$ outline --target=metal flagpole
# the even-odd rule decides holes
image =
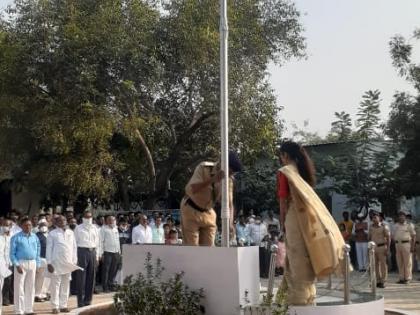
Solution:
[[[222,201],[221,205],[222,231],[222,247],[229,247],[229,220],[230,222],[229,197],[229,174],[228,151],[228,73],[228,31],[227,8],[227,0],[220,0],[220,91],[221,113],[220,111],[221,119],[221,167],[224,172],[224,178],[222,182]]]

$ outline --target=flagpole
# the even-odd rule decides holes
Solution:
[[[229,228],[230,224],[229,193],[229,173],[228,150],[229,146],[228,139],[228,128],[229,124],[228,117],[228,30],[227,7],[227,0],[220,0],[220,96],[221,108],[220,112],[221,118],[221,167],[224,172],[224,178],[222,182],[222,201],[221,205],[222,233],[222,247],[229,247]]]

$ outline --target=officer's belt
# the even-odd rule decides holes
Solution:
[[[408,243],[411,241],[407,240],[402,240],[404,241],[395,241],[396,244],[401,243]]]
[[[380,243],[382,244],[378,244],[375,246],[380,247],[387,245],[384,243]]]
[[[206,212],[210,210],[208,209],[206,209],[199,206],[190,198],[188,197],[186,197],[186,202],[185,200],[186,204],[187,204],[196,210],[200,212]]]

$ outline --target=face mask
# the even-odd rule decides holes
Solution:
[[[88,225],[92,225],[92,218],[83,218],[83,224]]]
[[[46,233],[48,230],[47,226],[43,226],[39,228],[39,231],[42,233]]]
[[[77,224],[72,223],[74,224],[69,224],[70,229],[74,230],[76,228]]]
[[[169,240],[170,244],[174,245],[177,244],[177,240],[171,239]]]
[[[124,232],[125,232],[129,229],[125,226],[121,226],[120,229]]]
[[[261,222],[260,220],[255,220],[255,224],[259,225]]]
[[[3,226],[1,229],[2,233],[6,233],[10,232],[10,227],[8,226]]]

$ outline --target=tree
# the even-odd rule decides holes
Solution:
[[[416,95],[414,96],[404,92],[397,92],[394,96],[394,100],[391,106],[391,111],[389,115],[389,119],[386,125],[386,134],[391,138],[399,145],[399,149],[403,151],[403,156],[399,162],[397,171],[400,179],[402,193],[409,197],[420,195],[420,166],[417,159],[420,155],[420,81],[420,65],[414,62],[412,54],[413,44],[398,34],[390,40],[390,51],[393,63],[400,75],[412,83],[416,91]],[[413,34],[412,39],[416,40],[420,40],[420,29],[416,29]]]
[[[0,109],[5,115],[0,124],[4,135],[20,134],[16,144],[13,137],[1,137],[1,150],[9,150],[4,160],[12,174],[30,174],[22,177],[28,185],[42,186],[46,192],[61,192],[74,197],[81,194],[107,198],[116,189],[123,194],[126,202],[140,190],[147,207],[152,207],[157,199],[168,195],[169,182],[177,182],[203,158],[216,158],[219,146],[219,56],[218,5],[216,0],[176,0],[172,1],[138,0],[50,1],[17,0],[6,18],[2,19],[0,42],[2,58],[0,62],[1,76],[0,86],[1,92]],[[267,79],[267,65],[271,62],[283,63],[293,56],[302,56],[305,46],[298,12],[293,4],[282,0],[258,1],[229,1],[230,43],[230,75],[231,145],[240,150],[246,162],[254,161],[257,152],[263,150],[271,152],[281,130],[281,123],[278,119],[279,108]],[[185,183],[173,189],[180,191]]]
[[[352,205],[365,210],[373,203],[380,202],[383,206],[384,210],[395,211],[395,203],[399,194],[398,186],[395,182],[395,168],[398,158],[397,154],[398,152],[393,145],[384,139],[380,132],[381,128],[380,119],[380,92],[376,90],[374,91],[367,91],[363,96],[357,114],[358,118],[356,122],[357,128],[354,133],[353,140],[343,143],[340,148],[339,153],[326,159],[326,164],[323,168],[323,176],[333,178],[333,189],[339,193],[346,195]],[[348,122],[348,117],[346,114],[341,116],[347,116],[345,120]]]
[[[352,132],[352,120],[349,114],[343,111],[339,112],[335,112],[334,115],[336,119],[336,120],[331,123],[331,129],[329,134],[326,138],[330,141],[338,142],[342,142],[351,140]]]

